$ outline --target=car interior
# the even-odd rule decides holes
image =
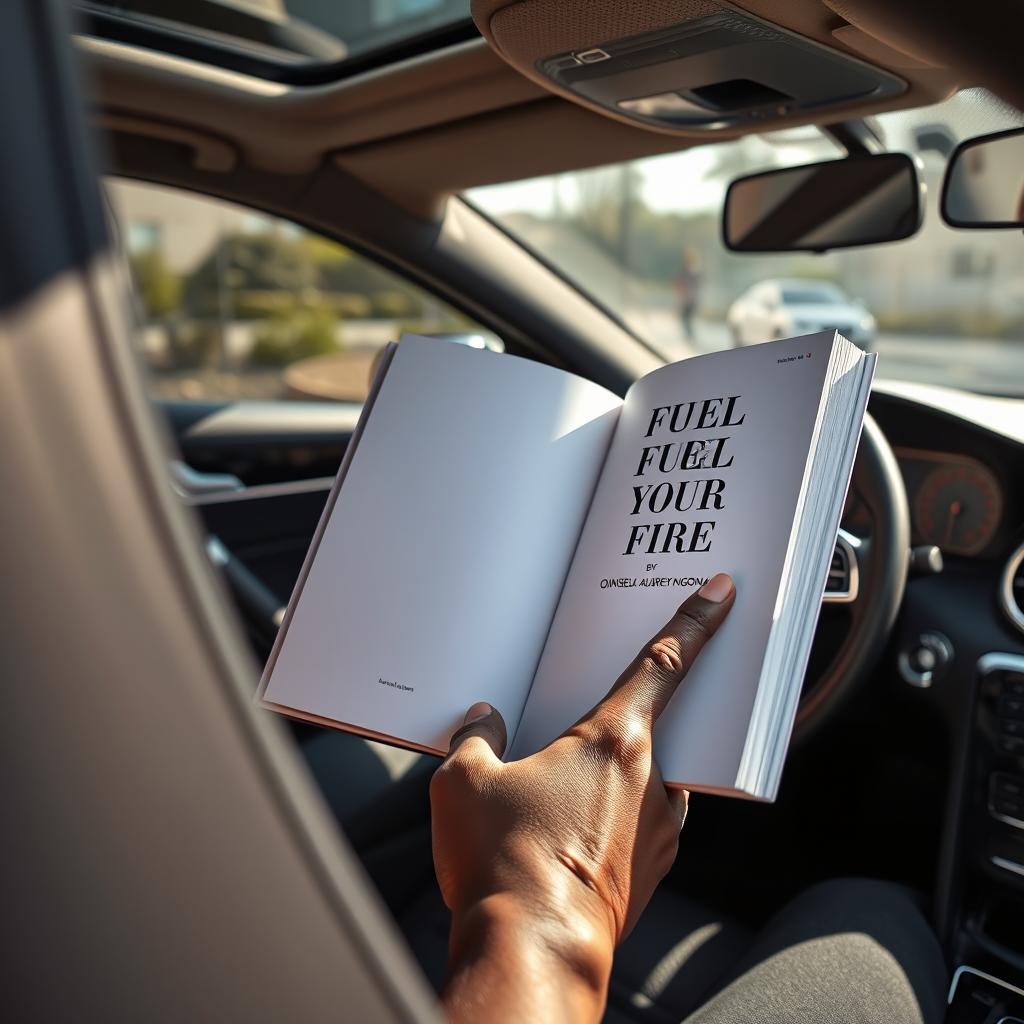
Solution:
[[[26,255],[6,287],[39,346],[8,349],[4,436],[27,439],[4,476],[6,536],[21,536],[8,575],[11,638],[3,670],[34,682],[12,719],[9,783],[28,824],[14,854],[26,877],[18,964],[67,962],[64,986],[32,985],[39,1020],[104,1006],[120,985],[122,1016],[281,1019],[430,1019],[429,988],[443,981],[447,921],[432,870],[428,784],[438,759],[260,712],[250,702],[361,407],[379,346],[404,330],[538,360],[579,373],[621,394],[644,372],[700,351],[826,329],[844,330],[881,357],[778,801],[762,804],[695,795],[676,864],[617,960],[607,1020],[680,1020],[713,986],[716,966],[789,900],[816,883],[847,876],[885,879],[911,890],[940,940],[948,970],[950,1023],[1024,1019],[1024,282],[1020,270],[1024,87],[1018,56],[1024,12],[1008,6],[862,0],[672,0],[634,4],[499,0],[380,3],[76,0],[74,4],[11,5],[6,46],[24,40],[4,75],[8,102],[31,60],[33,85],[11,109],[16,154],[51,166],[7,173],[6,232],[25,231],[12,196],[53,179],[53,209],[34,220],[45,238],[71,237],[69,210],[87,208],[67,265],[111,275],[78,304],[43,256]],[[40,341],[77,319],[122,336],[115,354],[86,361]],[[942,287],[929,255],[941,250],[962,285],[951,315],[928,309]],[[557,222],[567,208],[610,217],[616,234],[569,235]],[[642,234],[660,188],[685,212]],[[327,286],[330,272],[342,283],[323,307],[279,305]],[[988,153],[990,174],[973,200],[965,178]],[[91,693],[61,691],[70,674],[93,681]],[[45,621],[76,621],[48,644]],[[695,324],[677,313],[701,291]],[[689,245],[700,247],[700,270],[685,270]],[[124,304],[120,329],[100,301]],[[36,308],[29,284],[61,308]]]

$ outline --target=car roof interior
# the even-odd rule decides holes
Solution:
[[[534,67],[541,58],[720,12],[741,12],[888,72],[902,82],[901,91],[885,96],[839,97],[810,109],[762,116],[754,126],[761,132],[800,123],[830,124],[903,107],[918,107],[941,100],[965,84],[982,84],[1011,101],[1023,99],[1013,66],[1021,12],[1011,6],[911,3],[892,5],[872,0],[744,0],[743,4],[680,0],[631,7],[627,16],[616,2],[562,5],[545,0],[480,0],[472,9],[483,36],[310,86],[277,82],[119,41],[81,36],[78,42],[92,73],[98,124],[115,137],[143,136],[155,155],[160,146],[190,149],[190,163],[210,189],[242,168],[295,181],[328,161],[422,219],[436,219],[446,196],[466,188],[668,152],[709,141],[725,141],[752,129],[750,123],[707,130],[639,126],[580,102]]]

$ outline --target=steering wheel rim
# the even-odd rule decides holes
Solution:
[[[861,539],[856,552],[859,586],[856,599],[849,605],[852,621],[848,631],[828,666],[818,679],[806,684],[798,708],[794,730],[794,741],[804,741],[832,719],[876,664],[884,649],[902,602],[906,581],[910,540],[909,508],[902,476],[893,451],[876,421],[867,415],[852,476],[851,488],[868,512],[872,527],[870,535]]]

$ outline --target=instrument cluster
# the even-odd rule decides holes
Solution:
[[[945,553],[971,557],[981,555],[994,539],[1002,521],[1005,502],[1004,490],[993,470],[979,460],[959,454],[902,448],[896,448],[896,454],[905,480],[911,513],[913,540],[915,544],[935,544]]]

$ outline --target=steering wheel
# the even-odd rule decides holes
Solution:
[[[794,741],[803,741],[832,718],[876,664],[884,649],[902,601],[907,575],[910,540],[910,523],[907,497],[900,469],[892,450],[878,425],[870,415],[866,417],[851,482],[851,493],[844,518],[851,541],[848,551],[858,583],[855,599],[844,605],[825,605],[823,617],[841,606],[850,619],[842,640],[827,666],[815,679],[809,675],[799,704],[794,731]],[[819,622],[817,645],[821,640],[823,623]]]

